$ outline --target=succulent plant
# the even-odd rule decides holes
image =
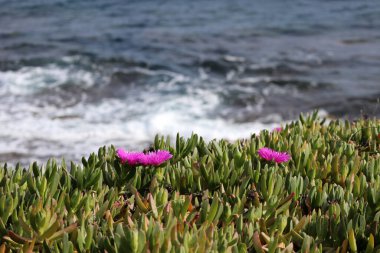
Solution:
[[[121,162],[113,146],[100,148],[97,154],[92,154],[78,164],[72,162],[68,168],[65,161],[49,160],[44,166],[33,162],[29,168],[0,166],[0,252],[216,252],[376,252],[380,250],[380,137],[380,123],[378,119],[353,121],[331,121],[327,124],[314,113],[282,127],[281,131],[264,131],[247,139],[231,142],[224,140],[214,140],[207,142],[195,133],[187,139],[178,135],[173,146],[169,138],[155,136],[153,150],[166,150],[174,156],[168,161],[156,167],[139,164],[132,166]],[[289,162],[277,164],[271,160],[261,159],[258,150],[263,147],[286,152],[291,156]]]

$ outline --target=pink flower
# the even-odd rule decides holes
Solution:
[[[122,163],[127,163],[130,165],[135,165],[139,164],[144,155],[144,153],[140,152],[128,152],[122,149],[118,149],[117,152],[118,157],[120,158]]]
[[[284,152],[279,152],[265,147],[258,150],[258,153],[260,157],[268,161],[273,161],[277,163],[280,163],[289,161],[291,157],[288,153]]]
[[[129,165],[140,165],[140,164],[145,166],[150,165],[156,166],[160,165],[171,158],[172,158],[172,156],[169,151],[164,150],[160,150],[152,152],[149,152],[146,154],[142,152],[128,152],[122,149],[118,149],[117,154],[123,164],[126,163]]]
[[[145,161],[142,162],[143,165],[152,165],[157,166],[170,159],[172,156],[169,151],[163,150],[159,150],[155,152],[150,152],[145,155]],[[145,163],[147,164],[144,164]]]
[[[280,132],[284,129],[281,127],[277,127],[273,129],[273,132]]]

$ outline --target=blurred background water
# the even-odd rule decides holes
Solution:
[[[178,132],[185,137],[195,132],[209,139],[220,138],[232,139],[249,137],[251,133],[278,126],[283,122],[294,119],[302,112],[309,112],[315,109],[331,117],[354,119],[363,115],[380,117],[380,0],[313,1],[301,0],[246,1],[242,0],[198,1],[150,1],[94,0],[88,1],[50,0],[0,1],[0,162],[28,162],[35,159],[43,161],[52,156],[75,160],[96,150],[100,146],[112,144],[134,150],[142,149],[152,141],[155,134],[174,135]]]

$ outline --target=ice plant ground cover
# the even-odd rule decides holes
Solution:
[[[43,166],[34,163],[28,168],[0,166],[0,252],[337,252],[378,252],[380,248],[380,121],[376,119],[352,121],[332,121],[326,124],[314,114],[286,125],[281,131],[264,131],[247,139],[230,142],[223,140],[204,141],[202,137],[194,135],[187,139],[178,136],[173,146],[170,140],[157,136],[153,142],[154,150],[167,150],[173,157],[164,163],[154,160],[160,166],[145,165],[139,157],[128,164],[121,161],[120,153],[112,147],[101,147],[97,154],[92,154],[80,164],[61,162],[50,160]],[[280,164],[261,158],[258,151],[264,147],[289,154],[291,159]]]

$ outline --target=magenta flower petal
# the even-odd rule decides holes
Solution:
[[[273,159],[276,163],[280,163],[289,161],[291,157],[290,156],[290,155],[285,152],[280,152],[274,151],[273,154]]]
[[[143,159],[144,155],[144,153],[140,152],[128,152],[122,149],[118,149],[117,152],[117,154],[123,164],[126,163],[130,165],[136,165],[141,163],[140,161]]]
[[[147,154],[146,155],[146,162],[148,165],[152,165],[157,166],[170,159],[172,156],[169,151],[163,150],[159,150],[155,152],[150,152]]]
[[[148,155],[144,153],[143,156],[140,157],[139,164],[143,165],[145,166],[150,165],[149,158],[149,156]]]
[[[277,127],[273,129],[273,132],[280,132],[284,129],[281,127]]]
[[[157,152],[157,156],[161,157],[159,158],[165,161],[170,159],[172,158],[172,154],[168,151],[164,150],[158,150]]]
[[[155,165],[155,166],[160,164],[160,162],[157,155],[156,156],[156,152],[150,152],[145,155],[145,160],[143,164],[144,165]]]
[[[127,163],[130,165],[136,165],[141,163],[141,162],[144,158],[144,153],[140,152],[129,152],[128,154]]]
[[[270,161],[273,159],[272,154],[273,151],[270,149],[265,147],[258,150],[258,152],[259,156],[264,159]]]
[[[265,147],[258,150],[258,153],[260,157],[268,161],[273,161],[277,163],[280,163],[289,161],[291,157],[288,153],[284,152],[279,152]]]
[[[117,155],[120,159],[123,164],[126,163],[129,165],[143,165],[145,166],[150,165],[157,166],[170,159],[172,156],[169,151],[163,150],[159,150],[154,152],[150,152],[146,154],[142,152],[128,152],[122,149],[118,149],[117,151]]]
[[[120,149],[117,149],[116,153],[119,158],[120,158],[121,162],[121,163],[125,163],[127,160],[128,154],[129,153],[124,150],[119,148]]]

